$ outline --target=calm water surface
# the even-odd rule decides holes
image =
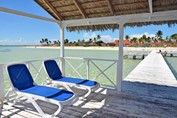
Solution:
[[[0,47],[0,63],[15,62],[39,59],[45,58],[49,58],[58,57],[60,53],[60,50],[58,49],[44,49],[34,48],[14,47]],[[90,50],[66,49],[65,52],[65,56],[68,57],[80,57],[89,58],[108,59],[118,59],[118,53],[117,51],[107,50]],[[123,77],[125,77],[138,65],[141,60],[124,59],[124,61],[123,66],[124,64],[123,73]],[[99,74],[99,70],[92,64],[90,64],[90,78],[94,79],[103,84],[111,85],[111,84],[107,79],[106,77],[102,75],[98,76],[95,79],[95,76]],[[106,71],[105,72],[112,80],[115,84],[116,70],[115,72],[116,66],[116,64]],[[103,70],[109,66],[112,62],[96,61],[92,61],[99,66],[101,70]],[[68,76],[72,76],[79,77],[68,64],[67,62],[66,65],[66,75]],[[81,60],[70,60],[70,63],[75,67],[76,67],[83,61]],[[86,66],[78,69],[78,70],[85,79],[86,76]],[[36,64],[39,69],[41,65],[41,62],[39,62]],[[32,75],[34,76],[35,74],[34,70],[31,70]],[[43,73],[42,71],[41,76],[45,77],[44,71]],[[6,79],[5,77],[5,83],[6,81],[8,86],[9,85]],[[40,82],[41,79],[39,78],[38,82]]]
[[[174,57],[165,57],[167,63],[173,73],[176,78],[177,78],[177,57],[176,56]]]
[[[0,63],[17,62],[30,60],[41,59],[59,57],[60,53],[60,49],[45,49],[35,48],[15,47],[0,46]],[[87,58],[108,59],[113,59],[117,60],[118,58],[118,53],[117,51],[109,50],[87,50],[69,49],[65,49],[65,56],[68,57],[76,57]],[[99,76],[100,72],[91,62],[90,65],[90,79],[95,80],[103,84],[111,86],[113,85],[105,76],[101,75],[100,74]],[[124,66],[123,71],[123,78],[125,78],[141,61],[142,60],[124,59],[123,66]],[[84,61],[82,60],[68,60],[73,66],[80,74],[83,78],[87,78],[87,68],[86,64],[80,67],[81,68],[76,68]],[[169,66],[176,78],[177,78],[177,57],[166,57],[166,60]],[[113,82],[114,83],[116,83],[116,65],[115,63],[112,67],[104,72]],[[66,69],[65,67],[66,72],[66,76],[76,77],[80,77],[72,68],[67,62],[66,65]],[[102,70],[106,69],[113,62],[97,61],[92,61]],[[44,70],[42,68],[40,75],[36,78],[35,82],[39,84],[45,79],[42,79],[47,77]],[[10,86],[6,72],[4,68],[4,73],[3,73],[5,82],[5,86],[6,92]],[[41,67],[42,61],[33,63],[35,67],[39,69]],[[36,72],[34,68],[30,68],[30,72],[32,73],[33,78],[35,78]],[[124,49],[124,54],[129,53],[142,53],[140,52],[132,52],[125,50]]]

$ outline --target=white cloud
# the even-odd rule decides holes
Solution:
[[[0,39],[0,45],[28,45],[33,44],[33,42],[29,42],[21,38],[17,39],[13,40],[15,39]]]
[[[101,38],[102,41],[107,43],[108,42],[113,42],[115,39],[109,35],[102,35]]]
[[[58,39],[49,39],[52,41],[56,41],[60,39]]]
[[[3,45],[12,45],[10,44],[13,40],[4,39],[0,39],[0,44]]]
[[[86,33],[85,32],[83,36],[85,40],[89,40],[91,37],[92,39],[97,36],[96,33],[93,32],[92,34]]]
[[[101,39],[102,41],[107,43],[108,42],[112,42],[116,39],[109,35],[100,35],[101,37],[100,41]],[[92,38],[97,37],[97,34],[94,32],[90,34],[88,33],[84,33],[83,37],[85,40],[89,40],[90,38],[94,39]]]
[[[40,40],[34,40],[32,44],[35,45],[39,45],[40,44]]]
[[[14,40],[11,42],[16,43],[22,44],[20,43],[25,43],[25,41],[21,38],[17,40]]]
[[[134,34],[130,35],[130,38],[136,37],[139,38],[143,36],[144,34],[148,37],[154,37],[156,35],[154,34],[150,34],[147,32],[146,32],[142,34]]]

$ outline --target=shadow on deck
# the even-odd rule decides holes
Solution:
[[[72,106],[68,106],[64,107],[62,111],[57,117],[64,118],[79,118],[83,117],[90,118],[116,118],[121,117],[119,118],[133,117],[137,118],[138,117],[144,118],[155,117],[165,118],[169,117],[172,118],[176,118],[177,114],[176,107],[177,109],[177,88],[173,87],[164,86],[149,84],[140,83],[136,82],[123,81],[123,91],[122,93],[118,93],[116,92],[118,91],[109,89],[101,88],[97,91],[86,98],[87,99],[80,100]],[[18,103],[14,106],[16,107],[11,107],[6,104],[5,103],[4,108],[2,113],[2,117],[18,117],[27,118],[31,117],[36,118],[40,117],[37,112],[31,104],[27,101],[24,102]],[[57,106],[51,104],[47,104],[41,101],[38,101],[38,102],[46,113],[53,113],[55,110]],[[81,90],[75,89],[75,92],[81,95],[85,93],[85,91]]]

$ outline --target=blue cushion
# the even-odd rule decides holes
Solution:
[[[32,87],[34,82],[30,73],[28,69],[25,64],[17,64],[9,66],[8,67],[7,69],[12,83],[14,87],[18,89],[19,90],[21,90]]]
[[[55,80],[58,81],[67,82],[81,85],[90,86],[88,87],[94,86],[98,83],[97,82],[89,80],[81,79],[77,78],[63,77],[62,78]]]
[[[67,91],[55,88],[48,87],[44,86],[34,86],[32,87],[27,89],[21,90],[19,91],[23,92],[36,95],[41,96],[43,97],[52,99],[60,101],[64,101],[70,98],[74,95],[72,92]]]
[[[62,74],[55,60],[46,60],[48,61],[44,61],[44,64],[48,74],[50,78],[56,81],[59,81],[73,83],[87,86],[91,87],[89,86],[94,86],[98,83],[97,82],[88,80],[81,79],[79,78],[63,77],[62,78]]]
[[[44,64],[47,72],[50,78],[54,80],[61,78],[62,78],[62,74],[55,60],[48,60],[43,62],[45,63]]]

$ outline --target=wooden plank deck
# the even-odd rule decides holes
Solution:
[[[116,90],[115,90],[100,88],[96,93],[92,93],[89,97],[83,100],[80,100],[72,106],[66,106],[57,117],[64,118],[83,118],[81,117],[88,118],[130,118],[128,117],[135,118],[148,118],[152,117],[161,118],[165,118],[169,117],[172,118],[176,118],[177,114],[176,110],[177,106],[177,89],[175,88],[170,88],[170,90],[162,94],[171,95],[173,92],[174,96],[173,97],[169,96],[169,98],[161,97],[158,96],[158,90],[156,96],[138,95],[134,89],[134,93],[127,93],[131,91],[128,91],[118,94]],[[37,112],[31,104],[27,101],[27,102],[16,103],[18,104],[14,107],[11,107],[5,104],[4,107],[2,114],[2,118],[38,118],[40,117]],[[38,102],[46,113],[53,113],[57,106],[53,105],[44,103],[45,102],[38,101]],[[135,84],[137,88],[143,86],[140,84]],[[134,83],[125,83],[124,86],[127,85],[129,86]],[[85,92],[83,91],[77,91],[77,93],[82,94]],[[154,91],[153,94],[155,94]]]
[[[143,61],[141,61],[139,65],[123,80],[125,80],[133,82],[149,83],[153,84],[169,86],[176,86],[177,88],[177,82],[175,77],[166,63],[163,57],[160,53],[156,53],[156,51],[152,51]]]
[[[123,118],[177,118],[177,90],[175,78],[171,75],[171,71],[164,67],[161,67],[162,66],[165,66],[164,62],[162,59],[162,57],[154,52],[152,52],[149,56],[144,59],[130,74],[123,82],[122,89],[123,89],[121,93],[119,93],[115,90],[111,89],[101,88],[94,93],[93,93],[86,98],[78,101],[72,106],[67,106],[63,108],[61,112],[57,117],[64,118]],[[2,118],[38,118],[40,117],[37,112],[34,108],[28,101],[17,103],[16,107],[11,107],[6,104],[4,105],[2,113]],[[56,106],[51,104],[47,104],[39,100],[38,102],[46,113],[52,113],[56,110]],[[75,87],[74,92],[81,96],[86,92]],[[150,65],[154,65],[154,71],[150,71],[152,70]],[[148,62],[148,57],[150,60],[153,56],[153,60]],[[145,67],[142,66],[144,62]],[[158,63],[161,62],[161,66]],[[162,69],[164,72],[166,73],[162,73]],[[170,79],[168,80],[162,80],[164,79]]]

